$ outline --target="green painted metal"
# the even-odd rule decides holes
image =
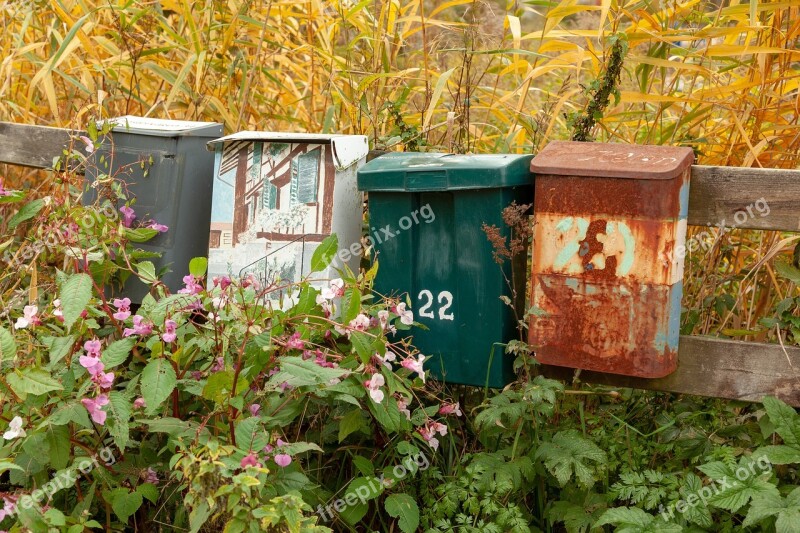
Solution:
[[[533,191],[529,167],[531,155],[479,155],[461,156],[446,154],[395,153],[376,158],[358,171],[359,189],[369,192],[370,233],[380,266],[375,284],[376,292],[386,295],[408,295],[417,321],[429,329],[413,328],[409,333],[415,346],[426,356],[425,368],[447,383],[501,387],[513,379],[512,358],[506,355],[502,344],[517,337],[516,322],[513,310],[499,299],[501,295],[513,297],[505,278],[514,282],[517,310],[521,311],[525,302],[526,254],[521,254],[513,265],[507,261],[501,266],[494,262],[490,243],[482,229],[484,223],[497,226],[507,237],[508,231],[502,220],[502,210],[513,202],[531,204]]]

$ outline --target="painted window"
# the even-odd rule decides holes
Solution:
[[[300,155],[293,158],[291,166],[291,183],[290,196],[292,204],[305,204],[317,202],[317,187],[319,170],[320,156],[321,148],[315,148],[315,149]]]

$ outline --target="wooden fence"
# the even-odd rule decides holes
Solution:
[[[681,336],[677,371],[665,378],[647,379],[584,371],[579,375],[582,381],[621,387],[629,387],[751,401],[757,401],[766,395],[773,395],[792,405],[800,406],[800,347],[737,341],[705,336]],[[763,198],[771,209],[768,217],[747,216],[745,222],[735,226],[744,229],[800,231],[800,171],[706,166],[694,165],[692,169],[688,221],[689,225],[712,226],[724,221],[731,223],[738,212],[745,211],[757,199]],[[21,125],[0,122],[0,163],[45,169],[51,167],[54,158],[61,155],[72,134],[69,130],[37,126]],[[544,372],[549,376],[571,380],[574,370],[557,367],[547,367]]]

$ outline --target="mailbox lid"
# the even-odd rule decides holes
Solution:
[[[361,191],[410,192],[500,188],[527,185],[531,185],[533,180],[529,168],[532,155],[496,154],[462,155],[446,153],[393,152],[374,159],[361,168],[358,173],[358,186]]]
[[[531,161],[530,170],[535,174],[592,177],[640,179],[647,180],[669,180],[677,177],[693,163],[694,155],[692,148],[644,145],[632,145],[617,143],[600,143],[569,141],[556,141],[550,143]]]
[[[222,123],[178,120],[160,119],[127,115],[108,119],[114,126],[111,132],[120,133],[126,133],[159,137],[182,137],[187,136],[216,138],[223,132]]]

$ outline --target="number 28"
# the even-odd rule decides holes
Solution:
[[[452,306],[453,300],[453,296],[451,292],[447,291],[441,291],[438,295],[437,300],[440,306],[438,310],[439,319],[454,321],[454,315],[452,312],[448,313],[448,309]],[[424,289],[419,292],[418,299],[424,302],[419,311],[419,316],[432,319],[435,318],[434,312],[430,309],[433,304],[434,298],[430,290]]]

